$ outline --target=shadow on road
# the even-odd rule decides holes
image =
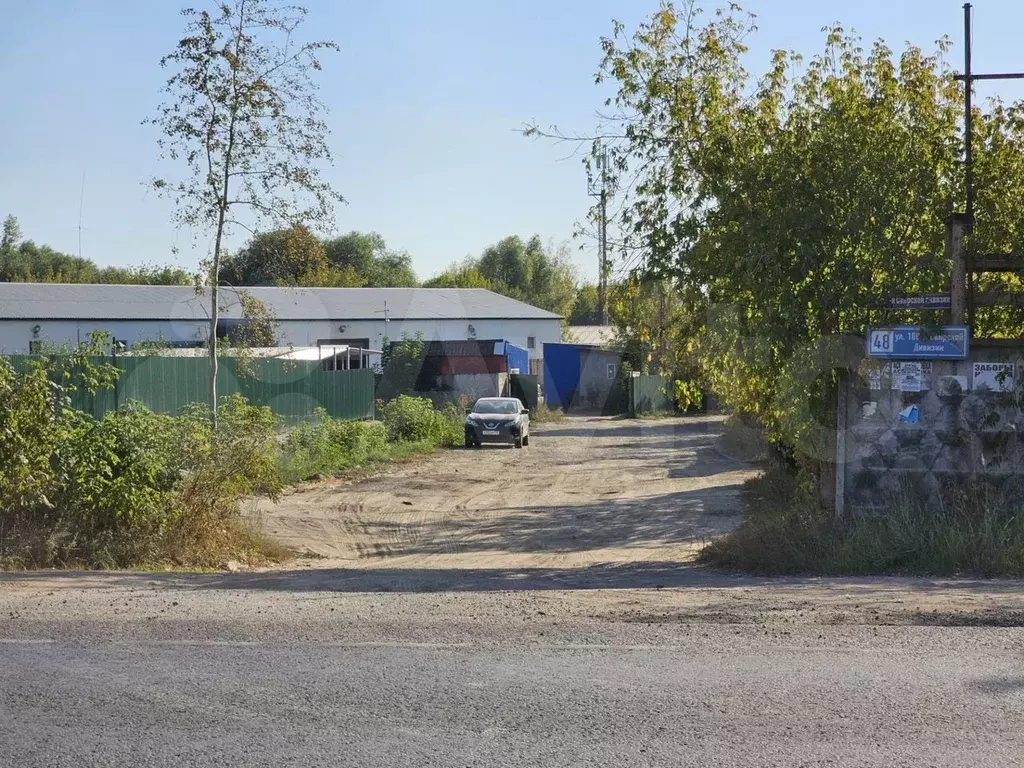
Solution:
[[[986,678],[975,681],[972,686],[977,692],[995,695],[1003,695],[1017,693],[1024,691],[1024,677],[1018,676],[1007,676],[1003,677],[998,677]]]
[[[713,438],[721,432],[721,417],[683,417],[654,421],[630,420],[618,420],[605,417],[570,417],[561,422],[538,423],[531,426],[538,436],[589,438],[598,435],[617,439],[662,437],[667,438],[682,438],[706,435]]]
[[[740,485],[734,483],[652,496],[618,497],[635,489],[608,490],[604,499],[581,504],[533,505],[503,508],[500,515],[488,515],[487,501],[492,495],[486,495],[455,517],[424,520],[412,506],[405,515],[386,520],[349,521],[347,532],[364,559],[418,555],[446,555],[479,552],[540,553],[569,553],[612,548],[650,548],[685,542],[706,542],[733,529],[737,523],[736,498]]]

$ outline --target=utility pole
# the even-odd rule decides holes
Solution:
[[[595,182],[591,175],[588,179],[588,195],[599,198],[598,245],[598,263],[599,271],[598,294],[598,310],[601,325],[609,325],[607,302],[607,277],[608,271],[607,248],[607,214],[608,190],[607,167],[608,160],[607,149],[602,147],[596,161],[600,174],[599,182]]]
[[[966,208],[964,214],[955,214],[947,221],[946,230],[947,254],[952,260],[951,320],[955,324],[963,324],[966,320],[973,328],[975,307],[974,292],[974,272],[991,271],[980,264],[975,268],[970,254],[964,243],[964,236],[972,234],[974,226],[975,190],[973,160],[973,83],[982,80],[999,80],[1024,79],[1024,73],[975,74],[972,67],[972,3],[964,2],[965,65],[963,74],[954,76],[956,80],[964,83],[965,90],[964,103],[964,159]],[[995,271],[1005,271],[1004,265]]]

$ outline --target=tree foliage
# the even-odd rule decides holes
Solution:
[[[569,318],[569,324],[574,325],[591,325],[600,324],[602,320],[598,306],[599,295],[597,283],[585,283],[580,285],[575,296]]]
[[[614,87],[594,153],[609,151],[611,177],[621,204],[622,256],[644,273],[671,278],[683,294],[706,306],[700,353],[715,364],[705,367],[718,393],[738,408],[758,415],[780,437],[798,432],[782,423],[792,416],[794,360],[806,366],[800,380],[804,402],[820,402],[844,356],[829,339],[842,334],[862,335],[867,325],[915,319],[881,312],[888,295],[943,291],[951,273],[943,257],[944,221],[964,204],[959,163],[962,91],[944,57],[950,43],[943,39],[932,54],[910,44],[898,56],[880,40],[865,50],[860,39],[838,25],[826,30],[824,52],[805,60],[795,54],[775,51],[763,76],[755,80],[744,67],[747,38],[755,32],[754,18],[733,5],[706,16],[694,2],[666,2],[632,33],[619,23],[605,40],[598,80]],[[1004,251],[1019,245],[1024,210],[1018,202],[1024,189],[1024,122],[1020,106],[994,103],[976,113],[979,194],[976,231],[969,245],[977,252]],[[1010,316],[979,313],[979,328],[1008,333]],[[826,413],[798,417],[825,420]]]
[[[22,239],[21,229],[15,216],[9,214],[4,220],[2,237],[0,235],[0,282],[45,282],[167,285],[190,285],[193,277],[183,269],[166,266],[99,267],[93,260],[61,253],[45,245],[38,245],[32,241]]]
[[[524,242],[520,237],[514,235],[505,238],[485,249],[479,258],[468,258],[424,283],[428,287],[485,288],[567,317],[571,314],[577,291],[577,277],[567,247],[550,245],[546,247],[537,235]]]
[[[363,233],[353,231],[344,235],[326,240],[324,244],[328,260],[332,267],[345,273],[355,275],[362,285],[369,287],[412,287],[418,285],[418,280],[412,268],[411,255],[404,251],[396,251],[388,248],[384,238],[377,232]]]
[[[367,233],[351,232],[345,235],[323,240],[302,224],[255,235],[244,248],[226,259],[221,271],[221,283],[235,286],[280,285],[315,287],[412,287],[418,284],[408,252],[388,250],[383,237],[375,232]]]
[[[209,411],[215,422],[217,414],[216,384],[220,270],[226,236],[238,225],[250,230],[268,220],[278,226],[306,222],[314,226],[331,221],[334,203],[343,200],[321,176],[320,168],[331,161],[327,129],[312,73],[321,70],[319,54],[337,47],[330,41],[301,42],[298,31],[307,11],[272,0],[220,0],[212,11],[185,8],[186,31],[172,52],[163,57],[161,65],[172,72],[164,89],[167,99],[150,122],[160,130],[158,145],[164,158],[186,172],[179,178],[156,178],[152,186],[173,201],[178,224],[214,234],[208,273],[211,297]]]

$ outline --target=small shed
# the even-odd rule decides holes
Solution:
[[[515,371],[524,371],[529,369],[529,353],[526,349],[505,340],[469,340],[426,342],[419,370],[413,374],[414,392],[437,395],[445,399],[455,400],[465,397],[469,399],[506,394],[509,390],[509,377]],[[385,371],[383,394],[391,394],[391,384]],[[401,342],[392,342],[393,348]]]
[[[606,413],[621,413],[628,407],[628,399],[619,372],[622,356],[621,352],[593,345],[556,343],[544,344],[544,370],[543,387],[545,402],[547,407],[581,411],[585,410]]]

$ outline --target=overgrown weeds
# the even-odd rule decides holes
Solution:
[[[332,420],[320,409],[314,421],[301,425],[289,433],[282,446],[279,458],[281,476],[284,482],[291,483],[332,475],[389,458],[389,445],[385,426],[378,422],[349,422]]]
[[[176,417],[157,415],[135,402],[97,419],[70,407],[63,388],[53,383],[44,363],[20,375],[0,360],[0,431],[7,439],[0,442],[0,562],[7,567],[49,567],[92,566],[115,568],[141,563],[169,562],[189,566],[215,566],[229,559],[256,563],[278,557],[280,550],[241,520],[238,511],[239,500],[254,493],[276,495],[281,486],[276,467],[275,420],[269,409],[251,406],[239,396],[224,398],[219,409],[220,429],[214,433],[208,413],[199,405]]]
[[[532,409],[530,415],[530,419],[531,423],[548,423],[564,421],[566,417],[564,412],[559,409],[551,409],[543,402],[538,404],[536,408]]]
[[[379,407],[389,440],[397,442],[426,442],[449,448],[463,442],[465,412],[455,403],[446,403],[441,410],[436,410],[431,400],[427,398],[401,395]]]
[[[76,349],[40,359],[17,371],[8,360],[0,358],[0,568],[83,567],[120,568],[162,564],[201,568],[217,567],[231,560],[252,564],[278,560],[288,556],[281,546],[262,534],[258,522],[240,515],[240,502],[255,495],[276,498],[285,483],[338,473],[376,462],[399,460],[462,442],[464,413],[457,404],[448,404],[438,412],[429,399],[403,396],[382,406],[383,423],[334,421],[321,410],[316,420],[279,439],[278,421],[269,408],[252,406],[240,394],[222,398],[218,407],[216,430],[207,407],[195,404],[176,416],[159,415],[132,401],[98,419],[72,406],[72,399],[114,384],[118,370],[101,362],[104,339],[97,338]]]
[[[379,403],[382,422],[356,422],[331,420],[321,409],[314,421],[303,425],[290,432],[283,444],[279,460],[280,472],[284,482],[291,483],[335,475],[369,465],[405,459],[430,452],[440,447],[451,447],[461,442],[464,435],[464,412],[456,405],[450,402],[437,411],[429,399],[402,395],[387,403]]]
[[[1024,501],[1018,492],[982,481],[971,481],[946,491],[943,502],[931,501],[911,487],[895,494],[885,509],[837,520],[819,505],[811,482],[797,476],[780,464],[772,464],[762,476],[747,483],[743,496],[747,517],[734,532],[704,548],[699,559],[718,567],[764,574],[866,575],[879,574],[937,576],[1024,577]]]

